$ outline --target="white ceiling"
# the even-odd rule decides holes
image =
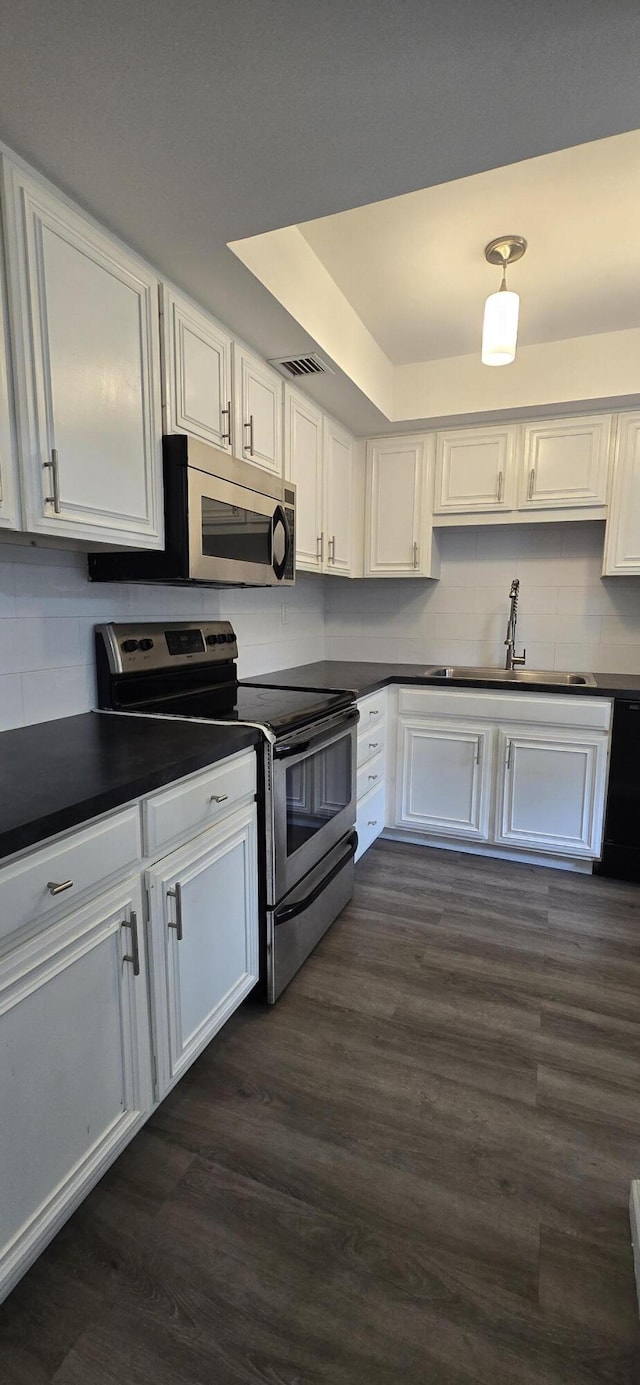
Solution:
[[[500,272],[486,264],[483,247],[495,236],[507,233],[523,234],[528,242],[527,256],[508,273],[509,286],[521,293],[520,346],[640,326],[640,130],[461,179],[304,224],[299,229],[388,358],[398,364],[464,355],[479,349],[484,298],[499,286]]]
[[[309,348],[309,337],[227,249],[227,241],[294,224],[637,127],[640,102],[640,6],[633,0],[541,0],[505,10],[504,0],[357,0],[315,0],[107,0],[16,0],[4,8],[0,49],[0,136],[267,356]],[[314,385],[318,398],[360,433],[373,430],[381,414],[342,374]]]

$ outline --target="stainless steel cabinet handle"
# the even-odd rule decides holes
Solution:
[[[328,543],[329,553],[329,560],[333,565],[335,562],[335,552],[336,538],[334,534]]]
[[[375,717],[379,715],[379,710],[377,709],[372,709],[368,712],[370,717]]]
[[[222,416],[227,416],[227,429],[221,433],[221,441],[228,441],[230,448],[232,444],[231,408],[231,402],[229,399],[226,408],[221,409]]]
[[[377,820],[369,820],[367,825],[369,826],[373,826],[377,825]]]
[[[248,422],[245,422],[244,427],[249,430],[249,440],[248,445],[245,441],[244,450],[249,452],[252,456],[254,452],[254,417],[252,413],[249,418]]]
[[[368,780],[373,781],[377,780],[378,776],[377,774],[369,774],[368,776]]]
[[[511,767],[512,742],[509,740],[507,743],[507,749],[505,765],[508,771]]]
[[[43,469],[50,469],[53,494],[45,497],[45,504],[53,504],[55,514],[61,514],[58,452],[56,448],[51,448],[51,459],[43,463]]]
[[[368,746],[368,748],[378,748],[379,744],[378,742],[373,743],[369,741]]]
[[[320,563],[322,563],[324,555],[324,533],[317,536],[317,541],[316,556]]]
[[[47,881],[47,889],[52,896],[56,896],[72,888],[74,883],[73,880],[70,879],[59,883],[51,881]]]
[[[221,803],[228,800],[229,796],[227,793],[222,795],[212,795],[209,801],[212,803]]]
[[[129,919],[123,922],[122,927],[131,929],[131,953],[123,956],[123,962],[131,962],[133,966],[133,970],[134,976],[140,976],[140,961],[138,937],[137,922],[137,914],[132,912]]]
[[[419,546],[416,540],[413,544],[413,565],[414,569],[417,569],[419,565]]]
[[[175,922],[169,921],[168,926],[175,929],[176,933],[177,941],[181,941],[183,936],[182,905],[182,900],[181,885],[177,880],[173,889],[167,889],[167,897],[175,899],[176,905],[175,914],[176,912]]]
[[[479,737],[476,742],[476,752],[475,761],[476,765],[480,765],[481,755],[481,743]]]
[[[501,469],[498,476],[498,486],[497,501],[499,505],[502,501],[503,495],[503,483],[504,477]]]
[[[528,500],[532,500],[535,480],[535,468],[531,468],[529,475],[528,492]]]

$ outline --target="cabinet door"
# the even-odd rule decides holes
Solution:
[[[158,1057],[159,1096],[184,1072],[253,987],[258,979],[258,931],[256,809],[253,803],[173,853],[147,872],[153,949],[153,989]]]
[[[296,564],[299,569],[310,571],[322,571],[326,545],[322,517],[323,495],[323,413],[311,402],[285,384],[285,423],[284,434],[285,456],[285,477],[296,485]]]
[[[231,451],[232,406],[231,401],[231,339],[216,323],[187,299],[163,284],[161,297],[165,433],[186,432],[227,451]]]
[[[605,541],[604,575],[640,575],[640,412],[619,415],[618,421],[611,491]]]
[[[438,434],[436,450],[436,475],[434,513],[466,513],[490,511],[506,511],[513,508],[513,473],[515,452],[516,428],[510,425],[505,427],[452,430]]]
[[[546,423],[528,423],[523,430],[523,455],[520,482],[519,508],[527,510],[605,506],[607,499],[607,488],[612,427],[611,415],[596,416],[556,420]]]
[[[235,428],[233,443],[234,454],[280,476],[283,470],[282,441],[282,415],[283,381],[268,365],[235,343],[233,352],[234,372]]]
[[[6,319],[5,287],[0,257],[0,528],[20,528],[18,496],[16,444],[14,422],[10,403],[8,339]]]
[[[547,728],[543,731],[524,733],[506,728],[500,734],[499,762],[502,766],[499,782],[495,840],[500,843],[567,856],[594,858],[600,855],[606,778],[608,738],[603,735],[589,738]]]
[[[431,497],[433,454],[433,437],[384,439],[368,444],[366,470],[365,576],[407,577],[431,576],[433,551],[430,539]]]
[[[399,723],[396,826],[436,835],[486,841],[489,837],[489,815],[494,733],[489,727],[459,723],[453,726],[444,721],[422,719],[413,721],[401,718]]]
[[[324,571],[333,575],[351,576],[353,569],[353,505],[352,438],[346,431],[326,417],[324,423],[324,509],[326,546]]]
[[[0,971],[0,1106],[0,1163],[3,1187],[0,1202],[0,1297],[12,1286],[147,1116],[152,1104],[150,1037],[140,882],[135,878],[59,922],[4,957]]]
[[[151,270],[46,187],[5,160],[4,169],[10,292],[17,389],[18,425],[26,524],[30,530],[153,548],[161,547],[161,427],[157,282]]]

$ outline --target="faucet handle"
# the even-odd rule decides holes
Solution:
[[[522,655],[517,655],[514,653],[512,657],[512,667],[523,667],[526,663],[526,649],[524,649]]]

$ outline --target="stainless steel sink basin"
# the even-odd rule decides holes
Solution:
[[[583,674],[518,668],[513,670],[507,670],[503,668],[450,666],[429,669],[427,676],[445,680],[473,681],[478,680],[514,684],[541,684],[553,686],[580,686],[597,687],[596,680],[591,674]]]

